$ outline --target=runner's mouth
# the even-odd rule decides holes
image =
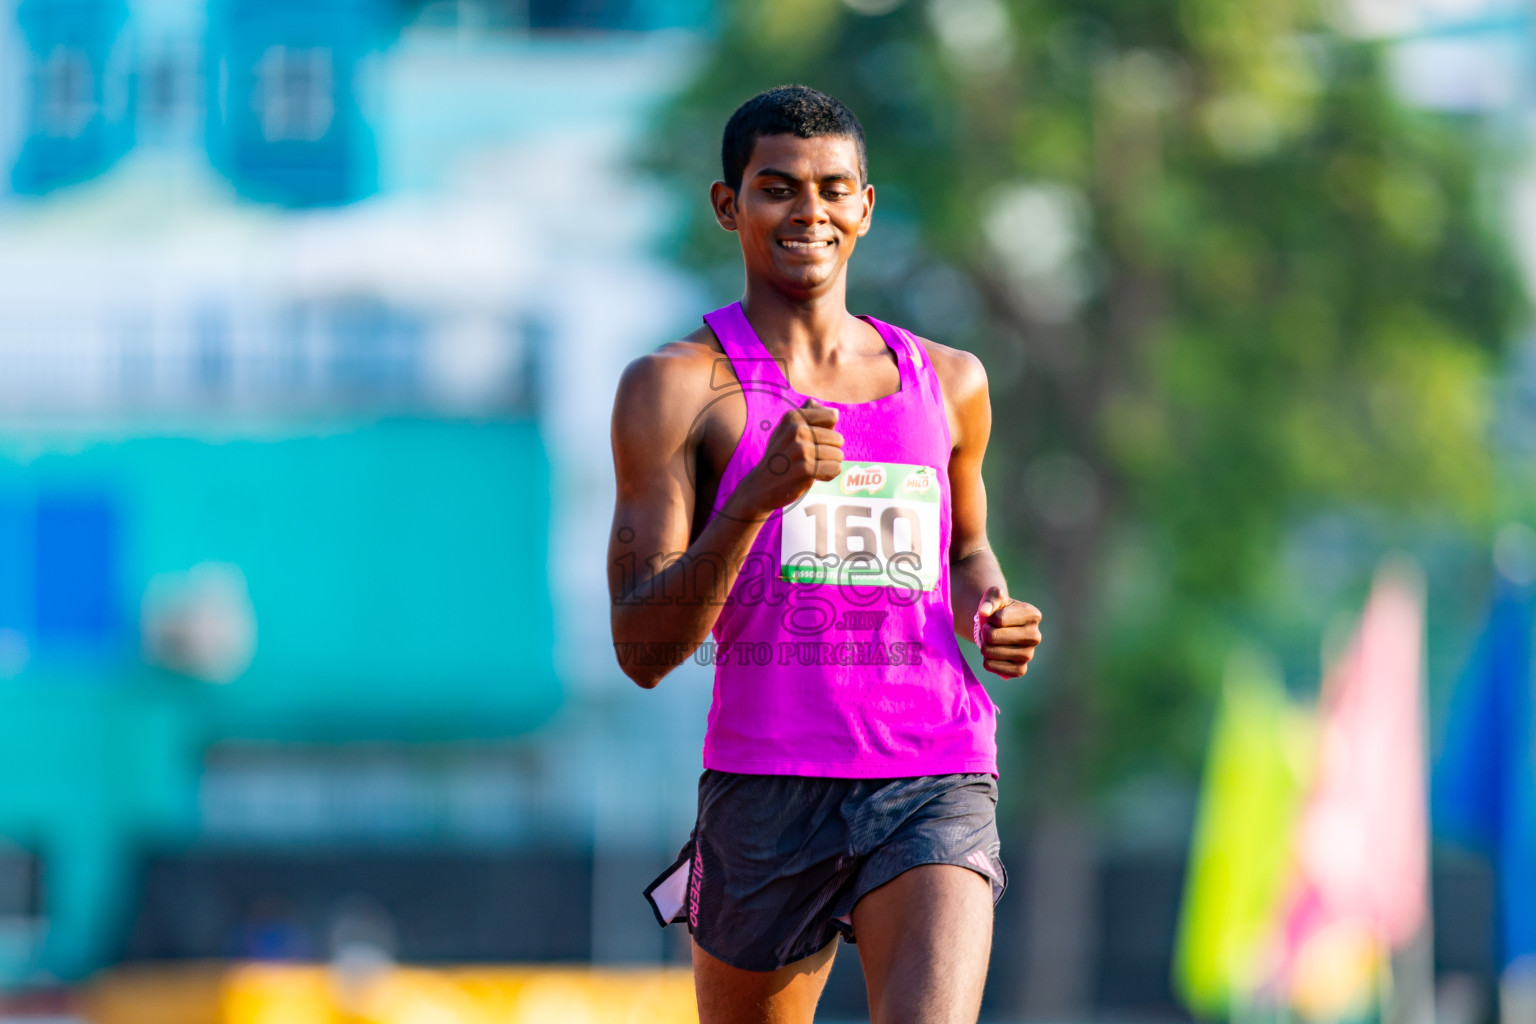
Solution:
[[[794,251],[813,251],[830,247],[835,244],[835,240],[798,240],[778,239],[777,244],[782,247]]]

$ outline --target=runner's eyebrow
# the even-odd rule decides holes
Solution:
[[[770,167],[766,167],[761,169],[754,174],[754,178],[769,177],[776,177],[791,181],[797,181],[801,180],[798,176],[790,172]],[[859,178],[856,173],[848,170],[838,170],[822,176],[819,180],[823,182],[846,179],[855,181]]]

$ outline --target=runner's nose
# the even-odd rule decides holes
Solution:
[[[811,225],[826,223],[829,219],[825,205],[821,199],[818,191],[814,189],[809,189],[802,193],[802,197],[792,213],[792,219],[796,224]]]

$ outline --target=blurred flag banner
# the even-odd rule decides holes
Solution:
[[[1276,670],[1249,656],[1235,658],[1229,670],[1213,735],[1192,849],[1175,964],[1175,984],[1192,1011],[1212,1018],[1256,1006],[1288,1005],[1309,1020],[1340,1020],[1366,1013],[1377,998],[1388,954],[1411,943],[1427,924],[1427,818],[1423,738],[1423,581],[1416,567],[1392,560],[1378,572],[1366,609],[1342,655],[1327,672],[1316,717],[1291,704]]]
[[[1485,624],[1472,656],[1453,695],[1445,738],[1435,771],[1433,792],[1437,835],[1488,854],[1497,878],[1498,964],[1506,974],[1536,970],[1536,759],[1533,755],[1532,698],[1532,636],[1536,599],[1531,586],[1498,576]]]
[[[1288,699],[1276,668],[1262,657],[1246,652],[1233,657],[1227,671],[1205,771],[1175,953],[1175,986],[1191,1009],[1204,1016],[1218,1017],[1251,1002],[1266,973],[1264,959],[1289,873],[1292,832],[1306,781],[1312,735],[1310,717]]]
[[[1292,1005],[1311,1019],[1338,1019],[1358,1013],[1374,999],[1385,955],[1412,942],[1427,920],[1428,841],[1423,738],[1423,581],[1416,568],[1390,561],[1379,572],[1360,622],[1345,651],[1323,680],[1317,776],[1296,834],[1297,884],[1288,906],[1282,939],[1282,970]]]

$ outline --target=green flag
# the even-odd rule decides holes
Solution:
[[[1266,659],[1244,651],[1229,662],[1211,742],[1190,855],[1174,963],[1174,985],[1190,1009],[1201,1016],[1218,1017],[1247,1004],[1262,979],[1264,955],[1275,934],[1291,861],[1292,834],[1309,774],[1314,731],[1311,716],[1288,700],[1276,668]]]

